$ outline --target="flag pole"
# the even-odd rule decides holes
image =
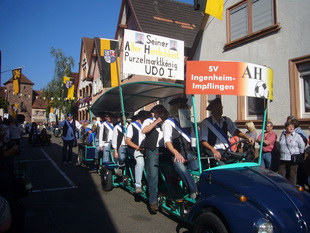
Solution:
[[[122,88],[120,82],[121,84],[120,76],[120,72],[118,66],[118,60],[120,53],[120,49],[118,49],[120,48],[116,49],[116,67],[118,80],[118,84],[120,100],[121,108],[121,113],[124,127],[126,130],[126,118],[125,113],[124,102]]]
[[[2,74],[1,76],[2,72],[2,52],[0,49],[0,88],[2,84]]]

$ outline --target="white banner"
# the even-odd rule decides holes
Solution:
[[[179,80],[184,80],[184,41],[169,38],[145,33],[125,29],[124,37],[123,60],[123,73],[164,78]]]

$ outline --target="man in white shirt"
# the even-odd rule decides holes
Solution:
[[[127,152],[134,156],[135,160],[136,160],[135,171],[135,192],[138,193],[142,193],[142,181],[141,183],[144,166],[144,156],[142,152],[140,152],[144,150],[143,145],[141,145],[144,140],[145,136],[141,131],[142,125],[145,119],[151,117],[151,113],[147,111],[143,110],[141,110],[137,115],[137,120],[133,121],[127,128],[126,143],[128,147]]]
[[[109,155],[110,157],[110,152],[113,134],[113,128],[114,130],[113,121],[113,115],[110,113],[106,113],[103,118],[104,122],[101,124],[97,124],[97,126],[99,126],[99,135],[99,150],[103,152],[102,164],[103,162],[107,162],[110,160]]]
[[[171,117],[164,121],[162,126],[163,134],[165,145],[169,151],[172,155],[172,159],[173,165],[177,173],[184,183],[188,190],[190,198],[195,199],[198,193],[197,186],[194,180],[190,175],[189,170],[198,170],[198,165],[197,158],[191,144],[192,139],[191,134],[192,132],[190,123],[189,127],[181,125],[180,119],[179,110],[185,110],[189,111],[190,107],[187,103],[187,98],[180,97],[170,101],[171,109],[170,113]]]
[[[163,133],[161,128],[162,122],[168,118],[169,114],[163,105],[155,105],[151,110],[153,117],[146,119],[143,123],[142,127],[142,131],[145,135],[145,141],[144,145],[145,149],[145,160],[147,177],[148,185],[149,196],[148,201],[149,199],[149,205],[151,213],[154,214],[158,211],[158,192],[159,154],[164,152],[164,146]]]

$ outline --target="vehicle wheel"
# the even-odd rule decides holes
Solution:
[[[194,227],[194,233],[226,233],[228,232],[225,226],[221,220],[215,214],[211,213],[204,213],[200,215],[197,220]]]
[[[77,162],[78,166],[81,166],[83,162],[83,153],[82,149],[79,149],[78,153]]]
[[[111,191],[112,189],[112,170],[107,169],[106,167],[102,167],[101,172],[101,180],[102,190],[105,191]]]

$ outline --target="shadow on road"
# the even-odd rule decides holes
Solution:
[[[74,233],[117,232],[117,231],[104,203],[98,192],[98,185],[95,184],[92,176],[98,176],[98,174],[92,174],[87,167],[81,167],[74,165],[63,165],[61,162],[62,143],[60,139],[53,138],[53,142],[50,146],[30,145],[27,138],[24,137],[21,142],[21,154],[16,157],[16,162],[27,162],[27,173],[33,185],[33,193],[21,200],[25,208],[26,214],[25,233],[70,233]],[[77,155],[77,148],[74,148],[73,161],[76,161]]]

